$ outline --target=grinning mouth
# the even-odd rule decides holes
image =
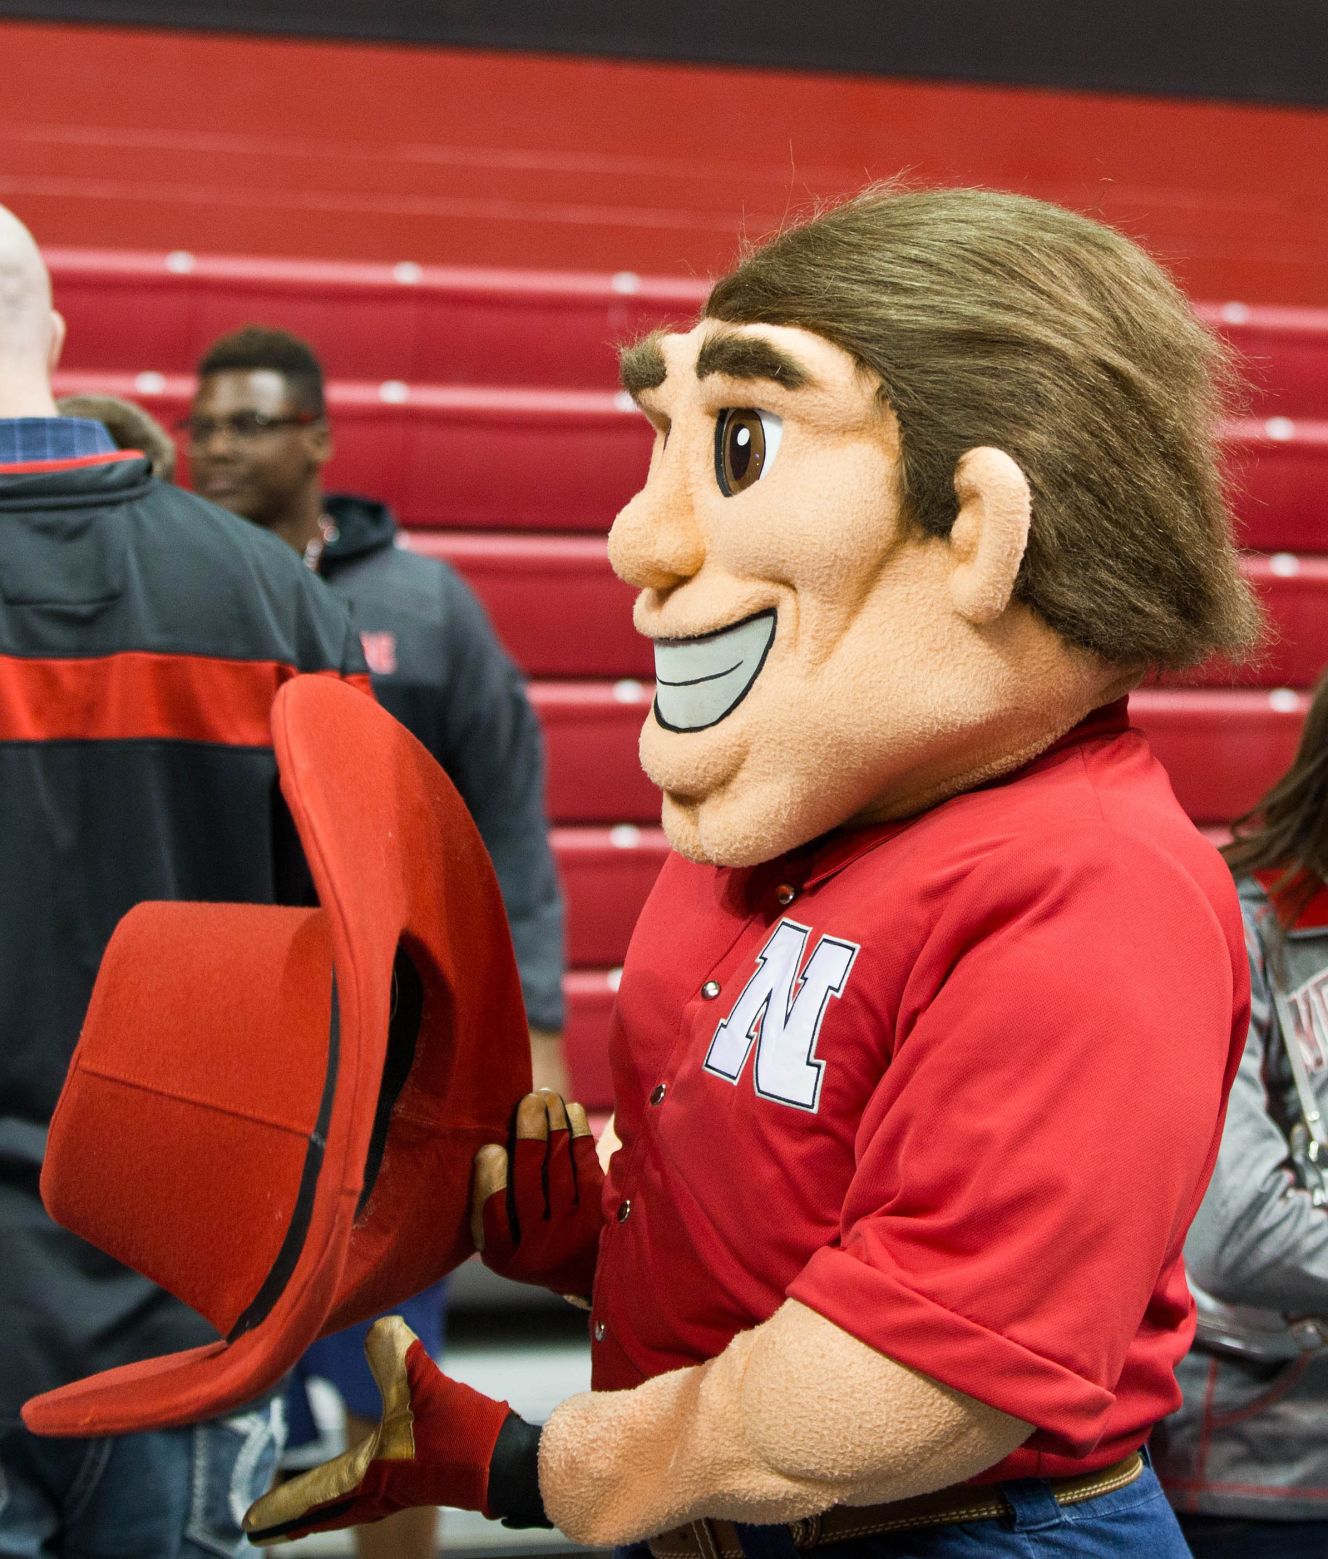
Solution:
[[[695,731],[715,725],[733,711],[746,695],[762,670],[775,635],[778,613],[770,607],[725,628],[691,638],[655,640],[656,695],[654,705],[655,718],[666,730]]]

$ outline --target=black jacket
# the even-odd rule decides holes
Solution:
[[[509,918],[530,1023],[553,1031],[562,1027],[563,912],[544,814],[542,736],[519,674],[498,641],[479,601],[448,564],[421,556],[403,547],[392,513],[381,504],[359,497],[331,496],[324,505],[337,530],[322,554],[321,575],[349,604],[381,703],[431,751],[452,779],[471,812],[493,860]]]
[[[299,670],[363,676],[360,647],[343,609],[282,542],[190,494],[152,480],[145,459],[123,458],[0,472],[0,863],[0,1337],[0,1418],[12,1418],[26,1397],[94,1370],[211,1340],[213,1333],[193,1312],[51,1223],[40,1204],[37,1185],[46,1132],[106,942],[122,914],[142,899],[306,902],[309,887],[291,825],[278,794],[267,719],[277,686]]]

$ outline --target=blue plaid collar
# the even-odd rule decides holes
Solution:
[[[55,462],[114,452],[116,447],[105,426],[89,419],[58,417],[22,417],[18,418],[0,418],[0,464]]]

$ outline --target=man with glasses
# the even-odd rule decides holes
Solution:
[[[200,494],[273,533],[305,556],[320,549],[326,525],[320,474],[332,451],[320,366],[305,344],[283,332],[251,327],[218,340],[199,365],[200,380],[191,413],[180,426],[186,437],[193,486]]]
[[[543,745],[538,725],[518,673],[498,642],[478,600],[450,566],[403,547],[392,512],[371,498],[323,493],[322,472],[333,451],[321,365],[308,344],[285,331],[250,325],[218,340],[204,355],[185,433],[192,484],[198,493],[279,536],[350,605],[379,700],[429,748],[457,785],[493,858],[511,926],[531,1029],[536,1081],[563,1091],[559,1036],[562,1023],[562,909],[543,809]]]
[[[250,325],[216,341],[200,361],[197,394],[183,425],[192,481],[198,492],[280,537],[349,604],[380,701],[437,757],[465,801],[493,858],[509,919],[530,1024],[534,1083],[567,1093],[561,1046],[562,906],[543,809],[543,752],[540,731],[518,673],[499,644],[480,604],[453,569],[401,547],[392,512],[372,499],[323,493],[321,471],[333,452],[320,362],[306,342],[282,330]],[[379,1403],[362,1354],[363,1327],[317,1343],[306,1372],[330,1379],[346,1401],[351,1441],[371,1432]],[[412,1559],[435,1553],[434,1511],[405,1511],[358,1534],[361,1556]],[[406,1309],[409,1321],[432,1354],[442,1350],[441,1295],[432,1290]],[[292,1397],[292,1439],[297,1441],[304,1399],[298,1390]]]

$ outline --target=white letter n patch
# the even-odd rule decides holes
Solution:
[[[736,1084],[755,1044],[754,1085],[759,1096],[814,1113],[818,1108],[824,1063],[815,1056],[817,1039],[830,998],[841,995],[860,947],[856,944],[828,936],[821,937],[804,969],[802,963],[811,928],[782,919],[758,955],[756,970],[727,1017],[717,1027],[704,1064],[705,1070]]]

